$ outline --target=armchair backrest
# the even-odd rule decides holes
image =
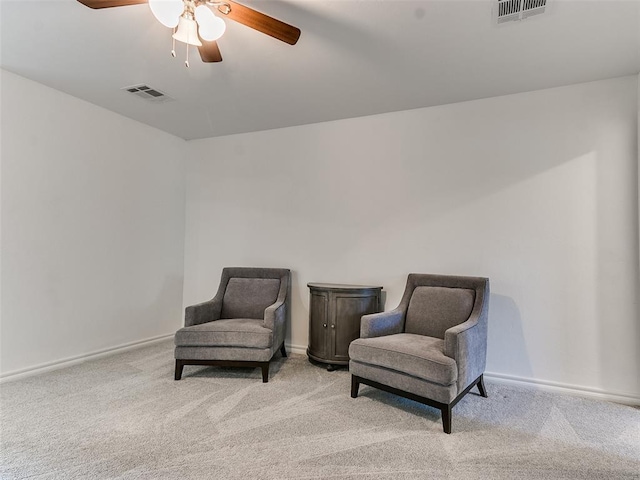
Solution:
[[[470,316],[475,298],[475,292],[469,289],[425,286],[418,286],[413,291],[407,310],[405,324],[405,332],[444,339],[444,334],[446,330],[467,320]]]
[[[287,296],[290,272],[286,269],[260,268],[229,267],[223,269],[221,282],[218,293],[222,295],[221,319],[238,318],[263,319],[266,308],[278,301],[285,301]]]
[[[488,286],[488,278],[417,274],[410,274],[407,281],[407,285],[399,308],[405,312],[405,322],[404,329],[405,333],[417,334],[444,339],[446,330],[468,320],[475,308],[482,308]]]

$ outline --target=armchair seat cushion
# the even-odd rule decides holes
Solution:
[[[263,326],[264,320],[239,318],[219,320],[182,328],[175,333],[175,346],[208,347],[217,346],[255,348],[270,348],[273,343],[273,331]]]
[[[455,360],[444,355],[444,341],[437,338],[414,334],[402,333],[371,338],[362,338],[354,340],[349,346],[349,355],[351,359],[358,362],[377,366],[404,373],[425,380],[445,386],[456,384],[458,377],[458,370]]]

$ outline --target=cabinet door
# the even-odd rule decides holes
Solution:
[[[328,295],[325,293],[320,293],[312,292],[310,298],[310,304],[309,341],[309,353],[320,358],[327,358],[328,351]]]
[[[338,361],[349,361],[348,351],[349,344],[360,336],[360,322],[362,315],[378,312],[378,295],[359,295],[337,294],[335,301],[335,318],[334,316],[335,327],[331,327],[332,339],[332,357]]]

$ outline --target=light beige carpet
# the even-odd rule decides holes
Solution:
[[[301,479],[308,478],[351,479],[640,479],[640,410],[626,406],[487,383],[488,400],[471,393],[454,408],[452,435],[443,434],[439,411],[362,385],[358,399],[350,399],[350,378],[347,371],[330,372],[309,363],[306,357],[295,355],[272,363],[270,383],[262,384],[259,369],[233,369],[185,367],[183,381],[173,381],[172,341],[165,342],[33,377],[0,384],[1,454],[1,479]]]

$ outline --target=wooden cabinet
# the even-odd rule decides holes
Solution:
[[[328,364],[328,369],[332,370],[336,365],[347,365],[349,360],[348,352],[349,344],[360,335],[360,320],[363,315],[380,312],[382,308],[381,291],[383,287],[375,286],[346,285],[314,283],[309,283],[310,295],[309,322],[309,345],[307,351],[309,358],[315,361]]]

